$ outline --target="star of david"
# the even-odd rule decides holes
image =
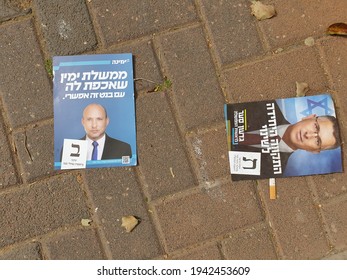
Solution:
[[[315,113],[313,111],[316,107],[324,109],[325,113],[325,115],[333,115],[334,111],[330,108],[328,106],[328,101],[327,97],[326,97],[319,101],[315,101],[308,99],[307,100],[307,109],[299,113],[305,116],[308,116]]]

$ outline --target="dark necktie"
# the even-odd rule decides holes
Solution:
[[[95,140],[92,144],[93,146],[92,156],[92,160],[97,160],[98,158],[98,153],[97,148],[98,144]]]

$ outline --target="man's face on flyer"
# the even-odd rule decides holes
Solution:
[[[328,149],[334,145],[336,141],[334,134],[333,124],[330,120],[323,117],[316,117],[315,115],[311,115],[304,118],[300,121],[293,125],[290,135],[290,139],[293,147],[311,152],[317,153],[323,150]]]
[[[109,122],[109,120],[103,107],[97,104],[90,104],[85,108],[83,112],[82,123],[83,126],[87,135],[91,140],[96,141],[103,137],[104,134],[107,126]]]

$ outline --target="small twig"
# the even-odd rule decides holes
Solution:
[[[26,131],[24,131],[24,145],[27,153],[31,161],[33,161],[31,154],[28,148],[27,139]]]

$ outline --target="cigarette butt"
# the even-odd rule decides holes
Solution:
[[[270,194],[270,199],[276,199],[276,189],[275,180],[274,178],[270,178],[269,180]]]

